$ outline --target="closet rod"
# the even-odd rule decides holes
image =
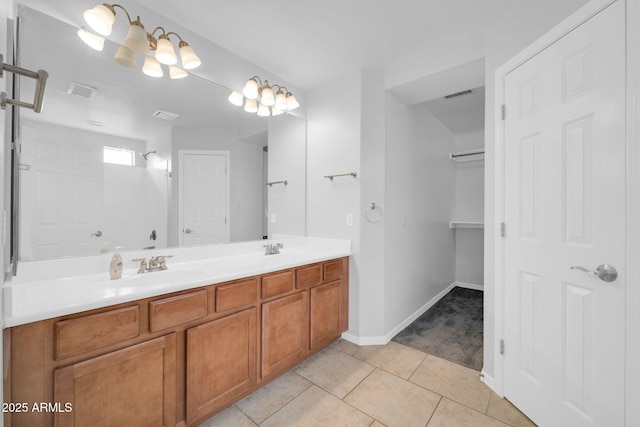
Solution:
[[[451,159],[452,158],[455,158],[469,156],[484,154],[485,153],[484,150],[479,150],[477,151],[464,153],[456,154],[450,154]]]

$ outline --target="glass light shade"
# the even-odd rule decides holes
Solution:
[[[243,95],[235,91],[234,91],[229,95],[228,99],[232,104],[238,106],[242,106],[243,104],[244,99]]]
[[[270,86],[266,86],[262,88],[261,99],[261,103],[267,106],[272,106],[275,104],[275,100],[274,96],[273,91]]]
[[[98,51],[102,51],[104,46],[105,39],[98,35],[92,33],[81,27],[77,32],[78,35],[82,40],[86,44],[93,49]]]
[[[244,87],[242,93],[246,98],[254,100],[258,98],[258,84],[255,78],[250,78],[247,82]]]
[[[171,80],[172,79],[179,79],[184,78],[188,76],[188,74],[186,71],[171,65],[169,66],[168,66]]]
[[[287,109],[287,102],[285,93],[282,90],[278,90],[275,97],[275,108],[279,110],[284,111]]]
[[[115,12],[103,4],[100,4],[91,9],[84,11],[83,16],[86,22],[93,30],[102,35],[110,35],[115,19]]]
[[[294,109],[299,107],[300,105],[297,101],[295,97],[289,91],[286,96],[287,104],[287,110],[290,111]]]
[[[146,32],[141,24],[138,24],[138,21],[136,21],[130,25],[127,35],[124,41],[125,45],[135,52],[143,54],[147,53],[149,50],[149,43]]]
[[[270,116],[270,112],[269,107],[262,103],[260,103],[258,108],[257,115],[262,117],[266,117]]]
[[[137,66],[136,61],[135,54],[132,50],[125,46],[120,45],[117,50],[114,59],[117,63],[123,66],[130,68],[134,68]]]
[[[279,109],[275,106],[273,107],[272,108],[272,116],[277,116],[283,114],[284,112],[283,110]]]
[[[161,66],[159,62],[153,58],[145,55],[145,61],[142,69],[143,73],[149,76],[154,77],[163,77],[163,72]]]
[[[251,113],[255,113],[258,111],[257,102],[255,99],[247,99],[244,107],[244,111]]]
[[[177,63],[177,57],[173,48],[173,46],[168,37],[161,35],[157,41],[157,45],[155,57],[157,61],[163,64],[170,65]]]
[[[183,67],[186,69],[193,69],[201,65],[201,61],[199,57],[195,53],[193,49],[185,42],[181,42],[180,45],[179,50]]]

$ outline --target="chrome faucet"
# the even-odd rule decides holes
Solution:
[[[280,253],[280,249],[284,248],[282,243],[273,243],[275,244],[270,244],[264,245],[265,251],[265,255],[281,254]]]
[[[140,274],[147,272],[160,271],[165,270],[168,268],[166,264],[166,259],[172,258],[172,255],[163,255],[159,256],[155,256],[150,258],[148,264],[145,258],[138,258],[131,260],[135,262],[141,262],[137,273]]]

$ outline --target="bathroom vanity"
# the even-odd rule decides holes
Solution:
[[[267,256],[255,252],[169,265],[169,270],[137,276],[126,270],[117,292],[104,283],[111,291],[101,292],[101,307],[73,310],[73,294],[62,304],[64,313],[49,317],[47,309],[20,307],[22,294],[44,289],[45,284],[19,283],[9,292],[5,289],[12,311],[5,321],[11,326],[4,331],[5,402],[14,405],[4,414],[6,426],[86,426],[111,425],[196,426],[339,338],[348,326],[349,248],[326,246],[320,249],[301,246],[287,254],[286,242],[283,254]],[[86,300],[75,305],[85,308],[99,303]],[[65,287],[63,279],[48,284],[54,287]],[[68,280],[70,290],[74,289],[74,280]],[[259,271],[244,276],[242,271]]]

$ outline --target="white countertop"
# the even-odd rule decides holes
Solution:
[[[327,239],[308,237],[293,237],[222,245],[122,253],[125,268],[122,278],[117,280],[109,280],[108,267],[112,254],[104,254],[99,256],[34,262],[20,264],[17,276],[10,282],[4,283],[4,327],[10,327],[60,316],[213,284],[351,255],[351,249],[349,240]],[[137,274],[137,263],[130,260],[139,257],[149,257],[167,254],[174,255],[167,262],[168,270]],[[284,246],[280,254],[265,256],[262,247],[265,243],[283,242]],[[77,275],[69,275],[70,270]]]

